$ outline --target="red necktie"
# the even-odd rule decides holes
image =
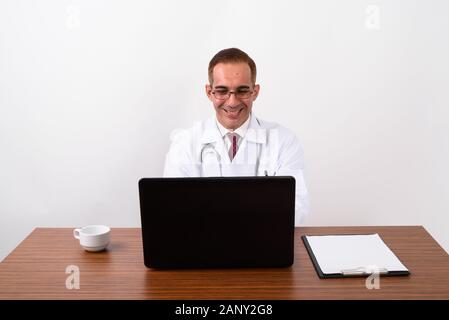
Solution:
[[[233,135],[232,140],[232,151],[233,157],[231,158],[234,158],[237,152],[237,139],[236,135]]]
[[[233,160],[237,152],[237,134],[233,134],[231,133],[229,134],[231,139],[232,144],[229,151],[229,154],[231,161]]]

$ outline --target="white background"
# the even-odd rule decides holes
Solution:
[[[118,227],[140,227],[137,181],[142,177],[161,176],[171,131],[213,115],[212,107],[204,94],[209,59],[220,49],[236,46],[249,53],[257,63],[261,93],[254,107],[255,114],[265,120],[278,122],[296,131],[304,146],[307,166],[306,173],[311,199],[311,215],[304,223],[311,226],[344,225],[423,225],[445,249],[449,251],[449,63],[448,20],[449,5],[447,1],[387,0],[239,1],[99,1],[37,1],[1,0],[0,5],[0,260],[36,227],[74,227],[97,223]]]

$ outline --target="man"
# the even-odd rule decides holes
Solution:
[[[242,176],[276,175],[281,176],[293,176],[296,181],[296,222],[299,223],[308,214],[308,195],[303,173],[304,165],[303,150],[298,140],[293,132],[277,124],[264,121],[256,117],[252,110],[253,104],[259,93],[260,87],[256,82],[256,66],[253,60],[244,52],[236,48],[230,48],[218,52],[210,61],[208,70],[209,82],[206,86],[206,94],[213,105],[216,113],[215,117],[194,125],[190,130],[182,130],[172,135],[172,143],[165,162],[164,177]]]

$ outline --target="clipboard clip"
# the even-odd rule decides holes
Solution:
[[[385,268],[379,268],[375,266],[369,266],[367,267],[360,267],[351,269],[347,269],[341,270],[342,275],[344,276],[369,275],[376,274],[383,275],[388,274],[389,271]]]

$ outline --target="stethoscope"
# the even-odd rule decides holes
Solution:
[[[205,150],[207,152],[215,153],[215,155],[220,172],[220,176],[222,176],[222,168],[221,157],[220,155],[215,148],[214,144],[212,143],[208,143],[203,146],[203,147],[201,151],[200,158],[201,165],[203,162]],[[255,176],[259,175],[258,174],[259,169],[260,165],[260,161],[262,150],[260,144],[257,144],[257,155],[255,169]],[[268,175],[266,170],[264,175]]]

